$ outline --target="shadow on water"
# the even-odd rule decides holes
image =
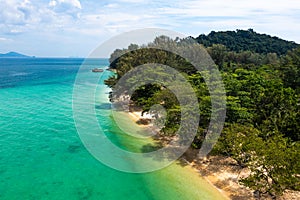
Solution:
[[[103,104],[95,105],[95,109],[100,110],[110,110],[111,108],[111,104],[109,103],[101,103]]]
[[[86,187],[77,188],[75,191],[79,200],[86,200],[91,199],[92,195],[93,197],[94,190],[93,192],[92,188],[86,186]]]
[[[68,152],[71,153],[77,153],[84,148],[82,147],[84,146],[80,145],[74,144],[76,145],[69,145],[67,149]]]
[[[141,151],[143,153],[147,153],[152,152],[158,150],[162,147],[162,143],[160,142],[155,142],[155,144],[147,144],[142,146]]]
[[[167,160],[171,161],[170,162],[174,161],[178,159],[178,152],[180,152],[182,151],[181,147],[178,147],[170,145],[166,145],[165,142],[157,139],[155,139],[155,142],[144,145],[141,148],[141,152],[143,153],[147,153],[156,151],[161,149],[165,149],[163,151],[153,157],[150,155],[146,155],[146,154],[143,156],[151,156],[153,160],[153,161],[157,161],[160,162],[160,161],[164,162]],[[187,165],[187,163],[181,162],[179,158],[179,162],[182,167],[183,165],[183,167]]]

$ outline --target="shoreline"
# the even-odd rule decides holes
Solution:
[[[141,111],[131,111],[133,112],[128,112],[129,115],[132,120],[138,125],[144,127],[149,127],[150,125],[151,124],[146,124],[138,123],[139,121],[144,120],[149,120],[150,122],[151,118],[150,118],[151,116],[147,114],[148,115],[144,114],[144,116],[141,116]]]
[[[190,172],[192,176],[199,176],[203,179],[211,186],[217,190],[225,199],[231,199],[230,196],[231,194],[226,191],[221,189],[214,184],[209,178],[202,175],[201,169],[199,169],[192,163],[194,162],[189,162],[185,157],[184,155],[178,159],[174,164],[179,165],[186,165],[181,169],[185,169],[185,170]],[[138,124],[137,122],[141,120],[142,119],[150,119],[149,117],[150,115],[141,116],[141,111],[130,111],[132,112],[128,112],[129,118],[134,121],[139,126],[145,128],[150,128],[148,127],[153,125],[151,124],[146,124],[148,125],[142,124]],[[166,140],[161,136],[157,137],[159,138],[155,138],[158,140],[161,140],[159,139]],[[190,168],[187,170],[186,166],[187,167]]]
[[[159,170],[150,172],[145,174],[145,178],[143,179],[147,185],[147,189],[153,193],[154,199],[165,199],[166,195],[172,199],[185,199],[189,196],[189,199],[217,199],[224,200],[231,199],[223,193],[217,188],[210,183],[199,173],[191,166],[182,160],[181,159],[177,159],[168,164],[167,166]],[[122,132],[127,133],[121,138],[124,143],[122,144],[124,145],[128,144],[130,149],[139,152],[143,153],[143,151],[139,151],[144,147],[148,147],[150,145],[161,145],[157,142],[160,137],[156,138],[151,135],[143,138],[139,136],[141,130],[146,131],[147,127],[153,129],[150,124],[148,125],[140,125],[135,122],[139,120],[140,112],[130,113],[129,112],[117,111],[118,113],[119,122],[123,127]],[[166,191],[162,192],[157,192],[158,187]],[[124,129],[127,125],[129,129]],[[135,136],[133,137],[128,137],[127,135]]]
[[[224,197],[228,199],[239,200],[253,200],[257,199],[254,195],[254,191],[238,183],[240,178],[248,176],[250,172],[248,168],[240,168],[237,164],[233,159],[229,157],[219,156],[209,156],[208,160],[203,160],[197,159],[198,150],[196,149],[189,148],[180,158],[176,163],[181,162],[188,165],[191,169],[195,176],[199,175],[209,184],[221,193]],[[135,122],[138,126],[145,128],[149,128],[153,124],[141,124],[137,123],[142,119],[146,119],[150,120],[149,115],[141,116],[141,111],[132,111],[128,112],[129,118]],[[295,200],[299,199],[300,195],[300,191],[286,191],[282,196],[278,197],[279,200],[283,200],[287,199],[291,200]],[[167,140],[162,136],[160,136],[155,139],[160,140]],[[266,197],[261,197],[261,199],[270,199],[272,198]]]

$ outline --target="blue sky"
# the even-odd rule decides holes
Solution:
[[[16,51],[30,55],[45,57],[67,57],[72,56],[85,57],[101,43],[115,35],[138,28],[162,28],[180,32],[186,35],[196,36],[202,33],[206,34],[213,30],[231,30],[252,28],[258,32],[269,34],[300,43],[300,0],[287,0],[283,1],[271,0],[200,0],[196,1],[192,0],[181,1],[177,0],[168,1],[148,0],[114,0],[110,1],[102,0],[0,0],[0,53],[11,51]]]

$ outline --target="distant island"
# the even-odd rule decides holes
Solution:
[[[10,53],[0,54],[0,58],[31,58],[31,56],[29,56],[15,52],[8,52]]]

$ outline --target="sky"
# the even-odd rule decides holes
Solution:
[[[256,32],[268,34],[300,43],[300,0],[287,0],[283,1],[271,0],[184,0],[161,1],[155,0],[61,0],[0,0],[0,53],[15,51],[36,57],[86,57],[100,44],[114,36],[131,30],[145,28],[161,28],[182,33],[188,36],[197,36],[202,33],[207,34],[212,31],[221,31],[253,28]]]

